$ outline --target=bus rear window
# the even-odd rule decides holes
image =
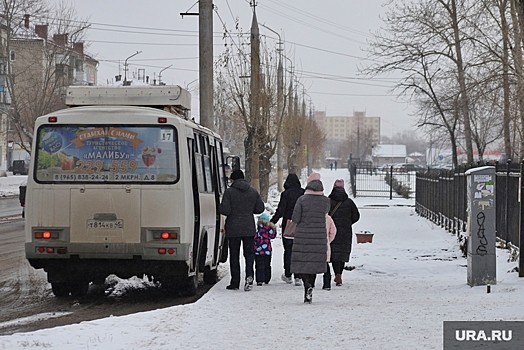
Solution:
[[[176,128],[166,125],[159,126],[101,125],[96,126],[74,125],[44,125],[39,128],[37,138],[37,148],[35,154],[35,181],[43,183],[173,183],[178,181],[179,174],[178,167],[178,146]]]

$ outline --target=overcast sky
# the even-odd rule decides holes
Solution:
[[[323,1],[301,0],[259,0],[256,9],[259,22],[279,33],[284,41],[284,52],[294,63],[295,68],[316,110],[326,111],[328,116],[352,116],[354,111],[366,111],[368,116],[380,116],[382,121],[382,134],[389,136],[407,129],[414,129],[415,119],[409,115],[413,111],[406,103],[396,102],[395,96],[390,93],[391,77],[381,77],[371,82],[358,75],[358,67],[371,63],[365,59],[367,42],[371,37],[370,32],[378,30],[383,24],[378,15],[385,13],[384,0],[363,1],[359,0],[327,0]],[[89,19],[91,23],[86,40],[88,53],[100,61],[98,79],[101,84],[113,79],[120,72],[123,76],[123,64],[126,58],[141,50],[140,54],[128,60],[130,72],[144,68],[150,79],[157,78],[161,70],[167,67],[162,73],[162,82],[188,87],[193,92],[192,115],[198,118],[198,72],[198,17],[180,17],[181,12],[198,12],[197,0],[154,0],[150,1],[134,0],[91,0],[72,2],[80,19]],[[218,55],[223,48],[222,34],[223,25],[235,33],[234,18],[238,18],[242,31],[247,32],[251,26],[252,10],[249,0],[213,0],[216,9],[214,16],[214,56]],[[261,26],[260,33],[276,41],[278,36]]]

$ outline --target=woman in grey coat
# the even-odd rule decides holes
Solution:
[[[313,173],[309,176],[305,193],[297,200],[292,217],[292,221],[297,223],[291,259],[291,272],[295,274],[300,274],[302,278],[304,287],[304,303],[311,303],[312,299],[312,292],[317,274],[326,272],[327,243],[326,216],[330,208],[330,200],[323,195],[323,186],[318,173]]]

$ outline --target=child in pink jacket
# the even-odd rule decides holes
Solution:
[[[268,284],[271,278],[272,271],[271,266],[272,250],[271,239],[275,239],[277,231],[275,224],[270,221],[268,215],[262,212],[257,222],[257,230],[254,236],[255,271],[257,286],[262,286],[263,283]]]
[[[329,214],[326,214],[326,218],[327,244],[327,271],[323,277],[323,290],[331,290],[330,283],[331,279],[330,266],[329,264],[331,256],[331,251],[330,244],[334,239],[336,235],[337,230],[333,220]]]

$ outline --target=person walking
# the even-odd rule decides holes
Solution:
[[[330,209],[329,214],[332,218],[337,229],[337,233],[334,239],[331,243],[331,262],[335,276],[334,281],[337,286],[342,286],[342,275],[345,263],[349,261],[352,247],[352,225],[360,219],[360,213],[355,203],[348,195],[344,189],[344,179],[337,179],[329,196],[330,202]],[[329,286],[331,277],[329,268],[324,277],[324,286]]]
[[[279,203],[276,211],[270,221],[275,224],[282,218],[282,232],[284,232],[287,224],[287,221],[291,219],[296,202],[304,193],[304,189],[302,188],[298,176],[294,173],[290,173],[286,178],[284,185],[284,190],[281,194]],[[292,275],[290,270],[292,249],[294,239],[286,238],[282,236],[282,240],[284,249],[284,254],[283,258],[284,266],[284,272],[281,277],[284,282],[291,284],[293,281]],[[295,280],[295,285],[301,285],[301,280],[299,275],[295,274],[294,276]]]
[[[257,190],[249,185],[249,184],[244,178],[244,173],[240,170],[234,170],[230,176],[230,178],[233,182],[231,186],[226,189],[219,207],[219,212],[227,217],[225,222],[226,238],[228,242],[231,280],[226,289],[233,290],[238,290],[240,283],[240,246],[242,245],[245,262],[245,281],[244,290],[248,291],[252,290],[254,277],[254,236],[256,232],[255,222],[253,215],[263,213],[265,206]]]
[[[274,223],[270,222],[267,214],[264,213],[259,216],[257,223],[257,231],[254,237],[255,268],[255,273],[257,285],[261,286],[270,282],[272,269],[271,268],[272,250],[271,239],[276,238],[276,227]]]
[[[330,202],[328,198],[323,195],[323,185],[320,179],[320,173],[313,173],[308,177],[308,181],[304,195],[297,200],[291,220],[297,224],[291,258],[291,273],[300,274],[304,285],[304,303],[311,303],[313,291],[317,274],[326,272],[327,250],[328,240],[326,226],[326,216],[330,207]]]

